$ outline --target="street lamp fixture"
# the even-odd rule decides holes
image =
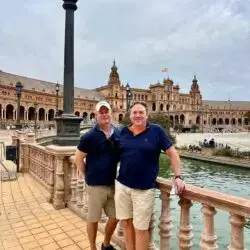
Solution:
[[[17,116],[16,129],[21,129],[22,127],[22,125],[20,123],[20,102],[22,91],[23,86],[21,82],[17,82],[16,84],[16,88],[17,102]]]
[[[58,81],[55,87],[56,93],[56,117],[57,117],[59,112],[58,107],[58,94],[60,90],[60,85],[59,87]]]
[[[126,110],[128,111],[129,110],[132,97],[132,94],[131,89],[129,84],[127,82],[126,87]]]

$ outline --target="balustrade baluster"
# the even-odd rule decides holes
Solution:
[[[62,156],[56,156],[56,180],[55,195],[53,199],[53,205],[55,209],[58,209],[65,208],[64,193],[64,189],[65,187],[64,182],[64,178],[63,161],[64,157]]]
[[[83,208],[83,198],[84,184],[84,180],[79,178],[78,176],[77,185],[77,200],[76,202],[77,208]]]
[[[85,216],[87,216],[88,210],[88,201],[87,186],[85,180],[84,183],[84,188],[83,199],[84,203],[83,212]]]
[[[229,218],[229,221],[231,225],[231,243],[228,247],[228,250],[244,250],[244,227],[246,223],[246,221],[245,217],[239,215],[233,214],[231,214]]]
[[[75,204],[77,200],[77,169],[74,162],[71,162],[72,173],[71,182],[71,191],[72,189],[71,197],[70,201]]]
[[[155,250],[156,248],[155,244],[154,243],[154,236],[153,238],[154,229],[155,225],[154,224],[156,219],[155,218],[155,212],[153,212],[151,216],[151,218],[149,228],[149,241],[148,250]]]
[[[200,244],[201,250],[214,250],[218,249],[218,247],[216,243],[217,237],[214,233],[214,216],[216,213],[216,209],[213,207],[207,205],[203,205],[202,209],[201,210],[203,214],[204,223],[203,227],[203,231],[201,235],[201,240]]]
[[[54,157],[52,155],[48,155],[49,159],[48,161],[49,165],[48,171],[49,171],[48,175],[48,179],[49,191],[50,194],[48,198],[48,202],[51,203],[52,203],[53,199],[54,183],[54,167],[53,163],[54,161]]]
[[[161,193],[160,197],[162,202],[160,221],[159,226],[160,232],[159,230],[160,240],[160,250],[166,250],[170,249],[170,238],[172,234],[171,232],[173,225],[172,227],[170,212],[170,194],[163,190],[159,190],[161,191]]]
[[[178,203],[180,206],[181,207],[180,224],[178,236],[179,240],[179,249],[182,250],[189,250],[192,248],[193,244],[192,240],[193,240],[192,226],[190,224],[190,207],[192,206],[192,202],[190,200],[183,198],[182,197]]]

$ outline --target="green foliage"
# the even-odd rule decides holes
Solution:
[[[192,124],[194,125],[191,125],[191,132],[196,132],[199,128],[200,127],[196,124]]]
[[[166,116],[159,112],[155,114],[150,114],[148,118],[148,121],[151,123],[159,124],[165,130],[166,130],[173,144],[177,143],[176,142],[176,137],[172,135],[169,131],[169,124],[168,120]],[[125,126],[126,126],[131,123],[128,112],[126,113],[123,120],[120,122]]]
[[[159,163],[160,168],[159,171],[159,176],[163,177],[164,178],[169,178],[171,174],[171,169],[170,162],[169,158],[164,154],[162,153],[160,154]]]
[[[250,120],[250,111],[247,111],[244,116],[246,116],[244,117],[248,119],[249,122]]]
[[[184,126],[181,124],[178,124],[174,125],[174,131],[182,132],[181,131],[183,130]]]
[[[188,146],[186,145],[180,147],[181,150],[185,150],[185,151],[189,150]]]
[[[150,114],[148,118],[148,121],[152,123],[158,124],[164,128],[164,129],[168,131],[169,129],[169,122],[167,118],[167,116],[163,115],[163,114],[159,112],[155,114]]]
[[[218,156],[234,157],[233,156],[233,151],[229,148],[223,148],[221,149],[216,149],[213,151],[213,155]]]

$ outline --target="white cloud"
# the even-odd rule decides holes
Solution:
[[[249,43],[250,33],[250,0],[185,0],[136,0],[99,0],[93,1],[77,1],[78,9],[75,13],[75,85],[90,88],[105,84],[114,56],[116,59],[122,80],[130,81],[136,87],[146,87],[145,83],[155,82],[162,79],[164,75],[160,73],[160,67],[165,66],[169,67],[169,75],[180,84],[183,90],[189,90],[194,71],[196,72],[201,86],[203,97],[207,99],[227,99],[228,91],[236,99],[249,99],[250,93],[248,86],[250,79],[250,47]],[[11,17],[7,11],[0,16],[0,20],[3,24],[0,28],[0,52],[1,57],[0,68],[6,71],[54,81],[62,81],[63,75],[64,25],[65,12],[62,7],[62,1],[53,1],[49,0],[39,1],[28,0],[24,3],[17,0],[10,0],[2,3],[2,9],[11,9]],[[216,87],[216,93],[212,87]]]

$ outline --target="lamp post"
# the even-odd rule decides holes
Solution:
[[[56,115],[55,115],[57,118],[59,110],[58,109],[58,94],[60,89],[59,86],[58,81],[55,87],[56,93]]]
[[[63,115],[55,117],[57,125],[57,134],[52,143],[61,146],[75,146],[79,143],[80,137],[80,122],[82,121],[82,117],[79,117],[74,114],[74,12],[78,9],[76,4],[78,0],[63,0],[63,7],[65,11],[65,34],[64,57],[64,63],[63,98]]]
[[[126,87],[126,111],[128,112],[130,107],[130,103],[132,98],[132,93],[130,87],[130,86],[127,82]]]
[[[37,122],[37,109],[38,103],[36,102],[35,101],[34,105],[35,119],[35,124],[34,125],[35,129],[34,127],[35,135],[36,136]]]
[[[170,125],[171,127],[170,120],[170,103],[169,105],[170,99],[169,86],[168,84],[166,89],[167,103],[167,113],[168,127],[169,132],[170,130]]]
[[[23,86],[21,82],[17,82],[16,84],[16,88],[17,102],[17,118],[16,127],[17,129],[21,129],[22,127],[22,125],[20,123],[20,102],[22,90]]]

